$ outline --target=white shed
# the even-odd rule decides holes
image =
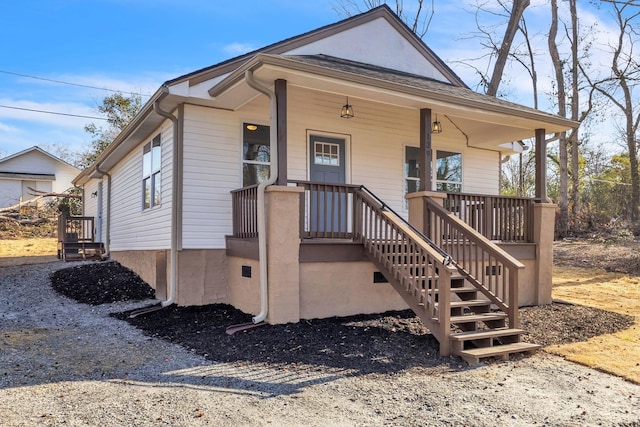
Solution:
[[[71,180],[81,171],[66,162],[38,147],[35,146],[0,159],[0,208],[14,205],[20,202],[25,202],[35,197],[28,188],[49,192],[63,192],[73,186]]]

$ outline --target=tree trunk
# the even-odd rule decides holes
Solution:
[[[576,0],[570,0],[570,8],[572,32],[571,55],[572,55],[571,84],[572,95],[571,102],[571,118],[575,121],[579,121],[579,93],[578,70],[579,69],[578,48],[579,41],[578,34],[578,22]],[[571,168],[572,172],[571,177],[571,192],[572,212],[574,219],[580,215],[581,209],[580,184],[579,167],[579,138],[578,127],[572,129],[569,140],[571,151]]]
[[[514,0],[513,2],[512,9],[503,40],[498,52],[496,62],[494,66],[492,75],[487,88],[487,94],[491,96],[496,96],[497,94],[498,88],[503,76],[505,66],[510,53],[513,40],[518,29],[519,22],[525,10],[530,4],[530,0]]]
[[[563,64],[560,57],[556,42],[558,26],[557,0],[551,0],[551,12],[552,17],[548,40],[549,51],[554,69],[557,86],[558,114],[563,117],[567,116],[566,105],[566,98],[563,69]],[[560,237],[564,237],[569,229],[568,202],[568,158],[566,133],[562,132],[559,137],[559,214],[558,223],[556,227]]]

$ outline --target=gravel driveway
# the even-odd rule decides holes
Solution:
[[[109,313],[128,310],[147,303],[117,303],[92,306],[77,303],[54,293],[49,284],[49,273],[70,264],[54,263],[0,268],[0,426],[62,425],[69,426],[184,426],[305,425],[312,426],[345,425],[521,426],[530,425],[565,426],[603,425],[608,426],[640,426],[640,387],[615,377],[542,353],[521,360],[469,368],[463,363],[438,366],[428,370],[407,370],[392,374],[349,375],[339,369],[319,368],[315,371],[289,369],[285,366],[253,363],[213,363],[177,345],[146,336],[128,323],[110,317]]]

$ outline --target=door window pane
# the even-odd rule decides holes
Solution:
[[[339,145],[337,144],[325,142],[314,142],[314,163],[319,165],[340,166]]]

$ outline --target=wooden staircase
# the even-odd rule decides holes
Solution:
[[[498,357],[506,361],[513,353],[529,353],[539,349],[539,345],[522,342],[517,309],[517,271],[524,266],[504,253],[499,248],[481,236],[483,246],[491,250],[488,269],[479,271],[477,264],[459,263],[441,248],[406,222],[382,202],[365,189],[356,193],[356,218],[361,218],[356,238],[362,242],[368,255],[372,261],[440,343],[440,353],[457,355],[472,365],[478,364],[483,358]],[[499,270],[501,278],[488,273]],[[477,240],[478,236],[474,234],[466,239]],[[477,272],[486,271],[486,276]]]

